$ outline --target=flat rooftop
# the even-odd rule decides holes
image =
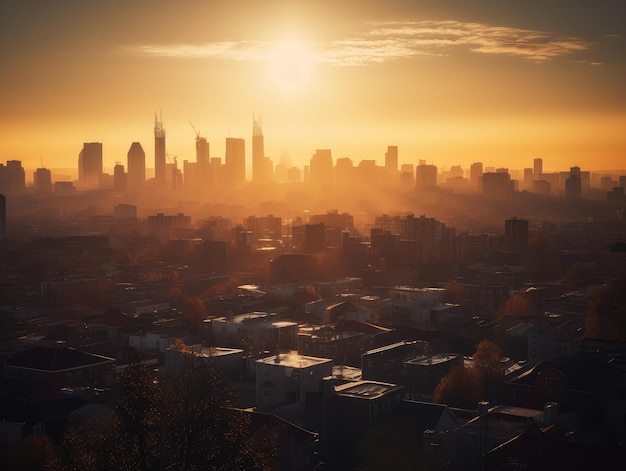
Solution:
[[[454,353],[439,353],[441,354],[427,355],[421,355],[408,360],[403,363],[426,366],[431,365],[441,364],[459,359],[459,355]]]
[[[332,363],[331,359],[306,356],[300,355],[293,353],[286,354],[280,354],[271,356],[257,360],[256,363],[263,363],[269,365],[274,365],[295,368],[305,368],[326,363]]]
[[[394,384],[372,381],[356,381],[358,382],[347,383],[343,385],[336,386],[335,389],[336,393],[342,396],[352,397],[366,399],[374,399],[379,398],[391,391],[398,389],[400,387]]]

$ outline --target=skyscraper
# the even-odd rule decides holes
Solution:
[[[51,173],[49,169],[43,168],[37,168],[33,175],[34,179],[34,186],[35,192],[40,193],[52,193],[52,188]]]
[[[99,180],[103,172],[103,158],[102,143],[96,142],[92,142],[90,143],[84,143],[81,151],[79,155],[79,179],[81,183],[93,186],[98,185]]]
[[[437,168],[435,165],[431,165],[421,164],[416,167],[416,189],[421,190],[433,189],[437,187]]]
[[[542,158],[535,158],[533,162],[533,174],[534,180],[540,180],[542,179],[543,171],[543,163]]]
[[[155,146],[155,179],[160,188],[164,189],[166,180],[166,137],[161,116],[157,117],[155,112],[155,124],[154,128]]]
[[[228,184],[236,186],[242,185],[245,181],[245,140],[241,138],[226,138],[225,161],[225,168]]]
[[[126,191],[127,187],[127,175],[123,165],[117,162],[114,168],[114,187],[115,191],[121,192]]]
[[[389,175],[397,173],[398,169],[398,146],[388,146],[387,152],[385,154],[385,166],[387,174]]]
[[[255,182],[264,183],[271,180],[273,171],[271,160],[264,155],[264,139],[261,119],[253,116],[252,156],[252,180]]]
[[[309,173],[309,182],[313,185],[329,184],[333,182],[333,169],[332,154],[330,149],[318,149],[310,160]]]
[[[130,192],[140,191],[144,184],[145,180],[145,152],[139,142],[133,142],[127,154],[127,178],[126,187]]]

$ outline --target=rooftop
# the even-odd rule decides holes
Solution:
[[[287,354],[278,354],[257,360],[256,363],[263,363],[269,365],[277,365],[285,367],[298,368],[305,368],[327,363],[332,363],[332,360],[326,358],[322,358],[299,355],[296,353],[289,353]]]
[[[438,353],[440,354],[427,355],[423,355],[415,357],[404,362],[405,363],[415,365],[424,365],[422,366],[441,364],[448,362],[453,361],[459,358],[459,355],[454,353]]]
[[[342,396],[366,399],[374,399],[382,397],[388,392],[396,390],[401,387],[394,384],[372,381],[359,381],[355,382],[352,382],[337,386],[335,388],[336,393]]]

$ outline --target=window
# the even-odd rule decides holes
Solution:
[[[271,396],[271,391],[267,389],[263,390],[263,394],[266,398],[267,397]]]
[[[525,396],[525,392],[524,388],[520,387],[514,390],[514,399],[519,400],[523,399]]]

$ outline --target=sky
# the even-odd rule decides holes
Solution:
[[[334,158],[375,159],[382,165],[387,145],[398,145],[400,163],[417,163],[420,159],[443,168],[481,161],[487,166],[517,168],[532,167],[532,158],[543,157],[545,170],[554,171],[576,165],[589,170],[626,170],[626,2],[619,0],[389,0],[301,1],[125,0],[1,0],[0,5],[0,161],[20,159],[26,168],[74,167],[83,142],[103,142],[104,166],[110,171],[116,162],[126,163],[126,155],[132,141],[139,141],[146,152],[148,166],[153,167],[155,112],[161,115],[167,135],[167,151],[171,159],[195,161],[195,135],[209,139],[211,157],[224,157],[225,137],[244,137],[250,161],[253,114],[262,118],[266,155],[277,163],[285,151],[294,165],[306,165],[317,148],[331,148]]]

